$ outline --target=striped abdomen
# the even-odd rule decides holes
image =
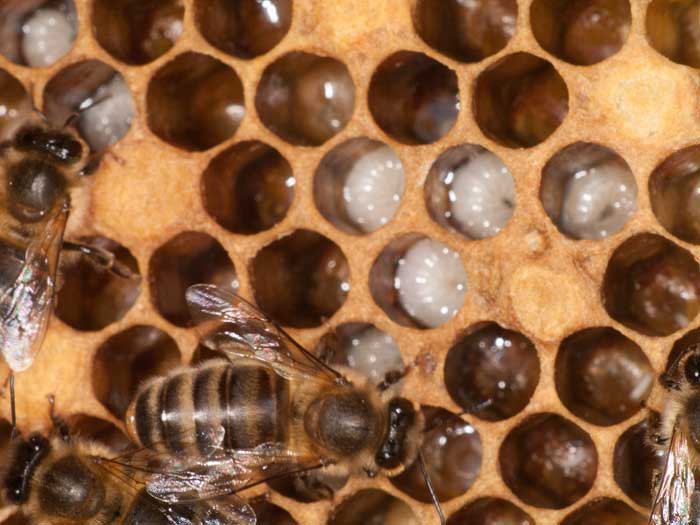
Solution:
[[[289,431],[289,383],[266,366],[250,363],[236,365],[226,362],[214,361],[201,368],[187,369],[151,382],[141,389],[132,403],[127,414],[127,426],[132,439],[146,447],[174,454],[198,450],[200,454],[207,455],[213,451],[223,432],[223,447],[228,450],[253,448],[264,443],[287,443]]]

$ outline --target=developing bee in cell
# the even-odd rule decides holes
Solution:
[[[444,518],[429,480],[420,448],[424,430],[423,416],[412,401],[398,396],[391,387],[402,375],[389,372],[386,380],[378,385],[367,380],[351,379],[352,370],[338,371],[318,359],[288,335],[286,331],[240,297],[210,285],[194,285],[187,290],[186,299],[204,345],[226,357],[207,361],[198,366],[174,370],[169,375],[152,379],[140,388],[127,411],[126,424],[130,437],[143,448],[178,457],[191,452],[205,462],[213,450],[222,449],[236,459],[239,473],[230,477],[235,492],[280,477],[317,471],[336,476],[363,474],[372,477],[381,474],[392,476],[400,473],[417,459],[443,524]]]

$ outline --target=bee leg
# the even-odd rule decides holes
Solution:
[[[402,370],[391,370],[386,373],[384,378],[377,386],[377,387],[381,393],[397,383],[407,375],[411,369],[411,367],[407,367]]]
[[[14,374],[15,373],[11,372],[9,377],[10,399],[11,417],[12,439],[16,437],[18,433],[16,423],[16,414],[15,399],[14,378]]]
[[[53,425],[55,430],[63,441],[67,443],[71,441],[69,428],[67,424],[61,417],[56,414],[55,409],[55,398],[53,394],[49,394],[47,397],[50,406],[49,410],[49,414]]]
[[[117,259],[113,253],[99,247],[82,244],[69,241],[64,241],[62,247],[65,251],[75,251],[79,252],[83,255],[90,258],[93,262],[116,275],[123,278],[133,278],[137,276],[123,263]]]

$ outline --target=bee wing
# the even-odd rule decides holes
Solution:
[[[59,252],[68,214],[68,206],[62,206],[48,219],[42,232],[28,247],[25,253],[25,259],[14,282],[4,290],[0,296],[0,348],[5,359],[12,371],[23,371],[31,365],[43,341],[51,313],[55,286],[55,279]]]
[[[191,503],[169,504],[156,500],[145,491],[141,491],[136,497],[135,501],[124,520],[119,522],[123,525],[140,525],[144,524],[153,525],[256,525],[256,516],[251,506],[237,496],[233,496],[209,501],[199,501]]]
[[[323,377],[332,381],[344,381],[342,375],[318,359],[295,340],[279,325],[268,318],[251,304],[237,295],[212,285],[204,284],[196,284],[187,289],[186,298],[189,309],[203,344],[213,350],[223,352],[229,359],[252,358],[269,363],[281,376],[300,375],[311,377]]]
[[[658,482],[649,520],[649,525],[687,525],[690,519],[692,498],[695,486],[695,481],[689,459],[689,452],[688,439],[684,432],[678,427],[674,427],[669,445],[664,468]]]

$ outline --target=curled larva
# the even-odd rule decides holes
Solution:
[[[135,108],[129,88],[121,75],[115,74],[110,80],[99,87],[92,97],[87,98],[81,105],[79,125],[80,131],[92,150],[101,151],[109,147],[123,136],[128,130],[135,113]]]
[[[26,65],[33,67],[46,67],[51,65],[68,53],[72,46],[76,36],[76,25],[72,16],[65,10],[50,8],[40,8],[33,12],[22,24],[21,52]]]
[[[343,339],[342,344],[342,351],[346,354],[347,364],[369,378],[375,383],[381,383],[389,372],[404,370],[404,366],[397,343],[390,335],[372,326],[368,327]]]

